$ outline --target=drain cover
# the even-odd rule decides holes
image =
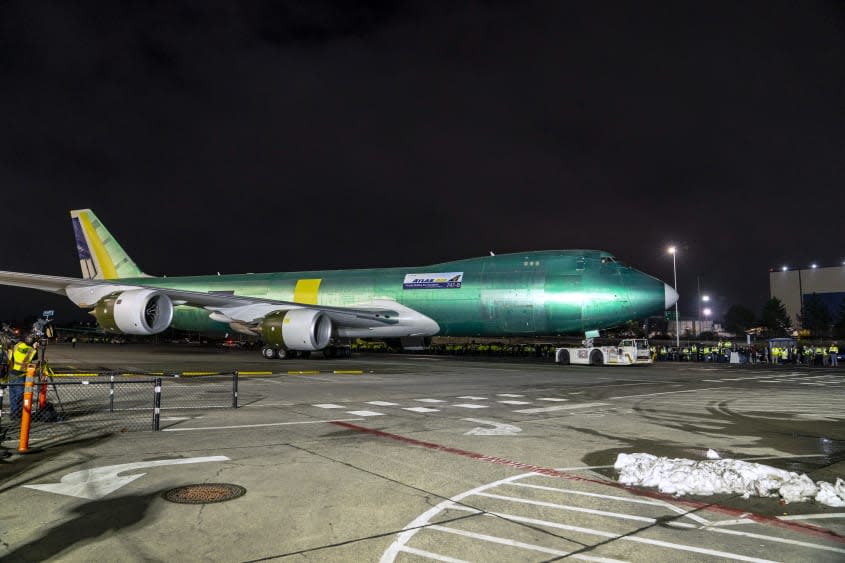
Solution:
[[[237,498],[245,494],[246,488],[237,485],[222,483],[210,483],[208,484],[196,484],[183,486],[168,490],[163,493],[163,498],[171,502],[185,504],[202,504],[222,502]]]

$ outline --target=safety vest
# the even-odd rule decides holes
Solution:
[[[837,345],[831,345],[829,348],[829,352],[832,354],[838,354],[839,350]]]
[[[822,355],[823,353],[823,351],[821,347],[816,347],[815,350],[815,354],[818,355]]]
[[[19,342],[13,350],[11,361],[11,369],[15,371],[24,372],[27,366],[35,356],[36,350],[34,347],[30,346],[24,342]]]

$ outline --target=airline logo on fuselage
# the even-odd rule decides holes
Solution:
[[[403,283],[403,289],[430,289],[461,288],[462,282],[463,272],[449,272],[447,273],[420,273],[406,274]]]

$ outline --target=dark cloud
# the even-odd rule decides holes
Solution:
[[[696,281],[725,301],[757,308],[768,293],[767,269],[776,264],[840,263],[845,257],[842,229],[845,127],[840,116],[845,92],[845,14],[839,3],[756,2],[714,7],[682,4],[453,2],[208,2],[4,3],[0,8],[0,120],[0,178],[13,208],[4,221],[8,237],[24,236],[33,251],[29,256],[8,243],[0,251],[1,269],[76,275],[78,270],[67,210],[91,206],[138,263],[150,273],[183,274],[423,264],[495,252],[553,248],[600,247],[665,280],[672,278],[667,242],[684,244],[678,263],[682,310],[694,307]],[[43,298],[22,296],[7,307],[16,316]],[[11,202],[26,198],[26,213]]]

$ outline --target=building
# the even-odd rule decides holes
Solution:
[[[689,318],[686,319],[682,317],[677,325],[674,320],[665,323],[665,334],[675,337],[676,333],[676,326],[680,327],[680,339],[686,339],[695,338],[702,333],[711,333],[719,337],[735,336],[724,330],[721,324],[709,319],[704,319],[700,320]],[[650,336],[654,336],[653,332]]]
[[[845,263],[841,266],[792,270],[786,269],[770,272],[770,291],[771,297],[779,299],[784,304],[787,314],[796,327],[800,325],[799,319],[803,306],[807,299],[815,293],[822,301],[828,309],[833,320],[838,319],[840,306],[845,296]]]

